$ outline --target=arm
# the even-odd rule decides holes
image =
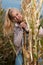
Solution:
[[[29,27],[26,22],[23,22],[19,25],[28,33],[29,33]]]
[[[39,36],[42,37],[43,37],[43,28],[41,27],[40,26],[39,32]]]
[[[29,28],[27,24],[26,25],[25,29],[26,33],[29,33]]]

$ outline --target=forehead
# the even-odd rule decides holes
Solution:
[[[21,14],[19,10],[15,9],[12,9],[12,13],[13,15],[17,13],[20,14]]]

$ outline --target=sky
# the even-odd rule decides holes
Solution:
[[[2,6],[5,10],[7,8],[14,7],[20,9],[21,4],[20,6],[20,0],[2,0]]]
[[[21,7],[21,0],[2,0],[2,6],[4,9],[9,8],[11,7],[20,9]],[[43,7],[42,5],[41,14],[42,16],[43,14]]]

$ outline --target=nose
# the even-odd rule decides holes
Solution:
[[[18,19],[22,19],[22,15],[17,15],[16,18]]]

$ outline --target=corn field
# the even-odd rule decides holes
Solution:
[[[24,16],[24,18],[26,21],[29,27],[29,38],[28,38],[29,48],[28,48],[28,51],[30,55],[30,64],[29,61],[28,62],[26,62],[27,60],[24,60],[25,65],[26,65],[26,63],[27,63],[27,65],[31,64],[32,63],[32,65],[39,65],[38,60],[39,59],[39,50],[38,47],[40,47],[41,44],[40,39],[38,34],[39,34],[39,25],[40,25],[40,11],[41,11],[41,6],[42,6],[42,0],[39,0],[39,3],[38,0],[25,0],[25,1],[24,0],[22,1],[22,12],[23,12],[23,16]],[[24,57],[25,59],[27,59]],[[26,62],[26,63],[25,62]]]
[[[39,34],[40,18],[41,12],[40,14],[41,10],[42,3],[43,1],[41,0],[21,0],[21,9],[23,16],[24,20],[26,21],[29,29],[29,35],[27,32],[27,35],[24,31],[24,41],[23,52],[24,64],[22,65],[43,65],[43,41],[43,37],[40,37]],[[13,40],[13,36],[12,34],[11,39],[9,42],[7,38],[4,38],[3,33],[3,28],[4,20],[5,10],[1,8],[1,3],[0,5],[0,65],[13,65],[15,56],[14,50],[14,46],[13,46],[11,41]],[[43,23],[43,19],[41,20],[42,22],[41,25]],[[42,61],[42,62],[40,62],[40,58]],[[3,18],[3,19],[2,20],[2,18]],[[9,45],[9,43],[10,43],[10,44]]]

